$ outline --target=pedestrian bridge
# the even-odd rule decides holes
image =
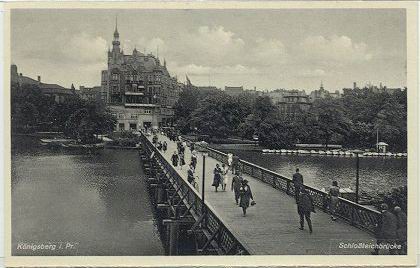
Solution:
[[[371,244],[375,241],[374,234],[375,228],[379,222],[380,216],[378,212],[345,199],[341,198],[338,213],[339,217],[338,221],[332,221],[325,207],[326,193],[311,187],[307,188],[316,206],[316,213],[312,213],[311,217],[314,232],[310,235],[305,221],[305,230],[299,230],[299,218],[294,197],[294,188],[291,180],[279,174],[243,160],[239,164],[243,177],[248,180],[251,187],[256,205],[247,209],[247,216],[243,218],[241,208],[235,204],[234,196],[228,183],[226,191],[215,192],[211,185],[213,180],[213,171],[215,164],[227,163],[227,155],[211,148],[205,148],[208,155],[205,159],[205,203],[207,216],[203,212],[201,206],[201,198],[203,167],[203,154],[198,152],[198,161],[195,175],[198,177],[199,192],[187,182],[187,172],[191,154],[188,147],[185,151],[185,160],[187,164],[182,169],[172,166],[170,157],[177,148],[176,143],[171,141],[166,136],[158,134],[159,141],[166,141],[169,149],[165,152],[157,150],[151,143],[152,137],[142,136],[142,143],[150,155],[153,151],[153,156],[165,174],[170,174],[170,181],[173,186],[172,192],[179,195],[177,204],[170,200],[168,202],[171,207],[185,203],[184,215],[188,212],[192,214],[195,222],[191,229],[196,229],[204,223],[203,219],[208,217],[206,231],[207,241],[203,247],[213,246],[219,254],[287,255],[359,255],[370,254],[371,249],[358,247],[361,243]],[[229,184],[232,177],[229,171]]]

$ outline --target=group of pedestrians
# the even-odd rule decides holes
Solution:
[[[226,191],[226,187],[229,183],[229,175],[228,175],[230,168],[234,175],[231,182],[231,191],[233,192],[236,205],[242,208],[243,216],[246,216],[246,212],[247,208],[251,205],[256,205],[252,193],[251,188],[248,183],[248,180],[244,179],[241,175],[237,165],[232,164],[235,162],[229,161],[230,158],[231,160],[234,158],[228,156],[228,166],[223,163],[221,167],[217,163],[213,171],[214,176],[212,186],[215,187],[215,192],[218,192],[218,187],[221,186],[222,191]]]
[[[407,254],[407,216],[405,212],[398,206],[393,207],[385,203],[381,203],[381,218],[377,228],[376,234],[377,238],[377,246],[372,253],[374,255],[378,255],[380,250],[379,245],[388,245],[388,250],[389,254],[394,255],[403,255]],[[393,247],[394,243],[400,248]]]
[[[218,187],[221,186],[222,191],[226,191],[226,186],[228,182],[228,178],[227,174],[229,170],[229,168],[223,163],[221,168],[219,164],[216,164],[216,166],[213,171],[213,175],[214,174],[212,186],[216,187],[215,188],[215,191],[218,192]]]
[[[299,229],[304,231],[304,221],[306,220],[310,233],[312,234],[313,230],[311,218],[311,213],[315,213],[315,208],[314,204],[313,199],[304,185],[303,178],[302,174],[299,171],[298,167],[293,175],[292,181],[294,188],[295,199],[297,206],[298,213],[300,218],[300,225]],[[339,201],[340,189],[337,181],[333,181],[328,193],[326,201],[331,218],[335,222],[337,219],[337,212],[339,205]]]
[[[234,196],[235,204],[242,208],[243,216],[246,216],[247,210],[250,206],[255,204],[251,188],[248,181],[241,176],[239,166],[239,158],[230,153],[227,156],[228,164],[219,164],[217,163],[213,171],[213,180],[212,185],[215,189],[215,193],[219,191],[219,186],[224,193],[229,184]],[[376,238],[378,246],[385,243],[401,245],[399,249],[389,248],[389,254],[406,254],[407,250],[407,215],[398,205],[391,205],[383,203],[381,206],[381,218],[377,228]],[[309,229],[309,234],[313,233],[311,214],[315,212],[315,208],[314,201],[304,184],[304,179],[298,168],[293,175],[292,183],[294,188],[295,199],[297,206],[297,211],[299,216],[300,230],[304,230],[305,220]],[[340,188],[337,181],[333,181],[331,186],[328,191],[325,201],[332,221],[336,221],[338,212],[340,207]],[[180,166],[180,170],[185,164],[185,149],[187,146],[180,137],[176,137],[177,149],[171,157],[172,163],[174,167]],[[191,153],[191,157],[187,174],[187,180],[192,186],[198,190],[197,178],[195,172],[197,165],[197,154],[192,143],[190,147]],[[158,141],[157,135],[153,135],[152,142],[160,151],[166,152],[168,146],[166,141]],[[379,254],[379,247],[376,247],[372,254]],[[231,182],[229,181],[229,169],[233,175]]]
[[[185,149],[187,146],[186,142],[184,141],[179,137],[177,139],[177,150],[173,152],[172,157],[171,155],[171,160],[174,167],[178,167],[179,166],[181,170],[186,163],[185,160]]]

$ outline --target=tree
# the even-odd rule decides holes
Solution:
[[[325,98],[327,99],[316,100],[311,108],[311,112],[315,115],[316,121],[315,126],[319,131],[321,137],[326,148],[327,148],[333,136],[340,138],[349,134],[350,127],[351,121],[345,116],[345,111],[340,99]]]
[[[83,143],[93,143],[97,141],[95,135],[107,133],[111,131],[115,126],[117,121],[108,111],[104,110],[102,111],[97,107],[93,104],[85,105],[87,106],[76,111],[70,116],[66,122],[65,127],[65,134],[82,142]]]

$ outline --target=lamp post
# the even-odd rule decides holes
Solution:
[[[201,207],[202,205],[202,210],[203,214],[206,213],[205,204],[205,161],[206,157],[208,154],[207,152],[203,152],[202,154],[203,158],[203,163],[202,180],[202,191],[201,196],[202,202]]]
[[[358,203],[359,201],[359,161],[359,154],[363,152],[362,150],[356,150],[352,151],[356,154],[356,186],[355,195],[356,193],[355,202]]]

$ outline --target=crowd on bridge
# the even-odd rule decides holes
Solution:
[[[227,185],[230,185],[236,205],[242,208],[242,214],[245,218],[248,207],[255,205],[254,197],[248,180],[244,179],[239,168],[239,157],[230,153],[227,156],[227,164],[216,164],[213,170],[213,178],[212,185],[216,192],[222,192],[226,192]],[[390,244],[397,244],[402,246],[398,250],[390,248],[388,254],[407,254],[407,215],[397,204],[390,202],[381,204],[381,217],[377,227],[376,235],[377,239],[377,245]],[[298,167],[292,179],[297,210],[300,220],[299,230],[304,230],[304,222],[306,221],[309,229],[309,233],[313,234],[313,229],[311,217],[311,213],[315,213],[315,207],[313,199],[304,183],[303,177]],[[181,136],[167,135],[170,140],[176,142],[178,148],[172,153],[171,160],[173,166],[181,170],[186,165],[185,156],[185,151],[188,146],[191,153],[187,174],[187,181],[199,192],[199,187],[197,181],[198,177],[195,174],[197,166],[197,152],[193,142],[187,143]],[[332,221],[336,221],[338,217],[340,208],[340,189],[337,181],[333,181],[328,193],[326,203]],[[168,148],[167,141],[159,141],[158,136],[154,134],[151,142],[156,146],[159,151],[166,152]],[[378,255],[380,247],[376,247],[371,254]]]

